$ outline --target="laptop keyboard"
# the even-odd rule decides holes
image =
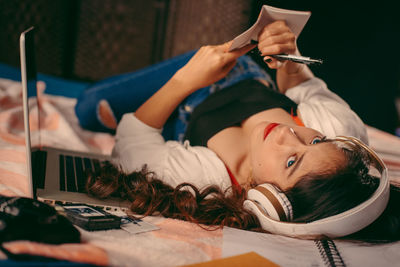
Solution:
[[[59,155],[60,175],[60,191],[77,192],[86,192],[85,186],[87,178],[85,174],[86,170],[94,171],[99,170],[101,166],[101,162],[96,159],[92,159],[84,157],[73,156]]]

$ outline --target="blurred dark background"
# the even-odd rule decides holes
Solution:
[[[115,74],[132,71],[199,47],[205,44],[216,44],[228,41],[248,28],[256,19],[262,5],[267,4],[282,8],[311,11],[312,15],[298,40],[298,46],[303,55],[323,59],[325,64],[311,67],[315,74],[325,80],[331,90],[343,97],[368,125],[393,133],[400,125],[395,103],[400,97],[400,78],[399,49],[400,29],[399,16],[395,4],[390,1],[369,2],[359,1],[240,0],[14,0],[0,0],[0,62],[12,66],[19,67],[18,39],[20,32],[32,25],[36,26],[37,63],[39,72],[80,81],[96,81]]]

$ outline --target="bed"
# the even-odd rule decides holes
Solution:
[[[319,266],[326,264],[326,260],[322,259],[311,253],[298,251],[298,247],[312,247],[313,241],[305,241],[304,246],[298,240],[267,236],[264,234],[240,232],[228,228],[209,231],[192,223],[153,216],[143,220],[157,226],[159,230],[136,234],[128,234],[122,230],[115,230],[88,232],[81,229],[82,243],[78,244],[49,245],[23,241],[10,242],[4,245],[12,252],[38,255],[56,259],[63,262],[107,266],[179,266],[206,262],[249,252],[243,248],[233,253],[232,249],[244,242],[231,237],[242,235],[249,243],[261,238],[267,238],[265,242],[285,241],[289,244],[286,254],[269,253],[274,249],[258,251],[258,253],[278,264],[292,266],[309,266],[312,262]],[[114,144],[114,138],[111,134],[90,132],[80,128],[73,110],[78,95],[88,85],[85,83],[68,81],[40,74],[38,86],[43,93],[45,113],[42,119],[45,125],[44,134],[55,138],[45,138],[45,144],[61,147],[68,143],[68,148],[81,151],[109,154]],[[16,195],[23,196],[27,195],[24,137],[23,124],[21,120],[21,85],[19,81],[19,72],[14,68],[0,64],[0,124],[0,194],[10,196]],[[400,182],[400,138],[369,126],[367,126],[371,146],[383,159],[389,170],[389,175],[392,180]],[[350,255],[342,260],[348,265],[357,266]],[[396,253],[385,254],[389,260],[400,260]],[[375,257],[375,261],[365,262],[364,266],[371,266],[382,259]],[[389,246],[400,248],[400,243]],[[289,262],[287,255],[293,255]],[[297,253],[301,259],[293,257]],[[5,255],[0,255],[0,259],[5,259]],[[245,241],[241,247],[245,246]]]

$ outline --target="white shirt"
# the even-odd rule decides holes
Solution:
[[[147,165],[148,170],[154,172],[157,177],[173,187],[184,182],[191,183],[200,189],[210,185],[218,185],[224,190],[231,186],[229,175],[224,164],[213,151],[205,147],[197,146],[191,146],[187,140],[182,144],[176,141],[165,141],[161,135],[162,129],[156,129],[145,124],[136,118],[132,112],[124,115],[117,128],[116,137],[116,142],[113,152],[115,163],[119,165],[123,171],[128,173],[142,169],[143,165]],[[314,128],[324,134],[330,139],[338,135],[353,136],[359,138],[364,142],[368,143],[366,128],[360,118],[350,109],[349,105],[338,96],[329,90],[324,82],[317,78],[313,78],[290,89],[285,94],[291,99],[297,103],[301,118],[306,127]]]
[[[340,135],[349,136],[353,136],[360,139],[365,143],[368,144],[368,138],[365,125],[355,112],[351,110],[351,109],[347,103],[337,95],[329,90],[325,82],[318,78],[313,78],[287,90],[286,95],[288,97],[298,104],[298,110],[300,111],[301,119],[305,126],[319,131],[329,138],[333,138]]]

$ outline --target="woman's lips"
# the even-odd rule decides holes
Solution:
[[[280,124],[278,123],[272,123],[268,124],[264,130],[264,140],[265,140],[272,130]]]

